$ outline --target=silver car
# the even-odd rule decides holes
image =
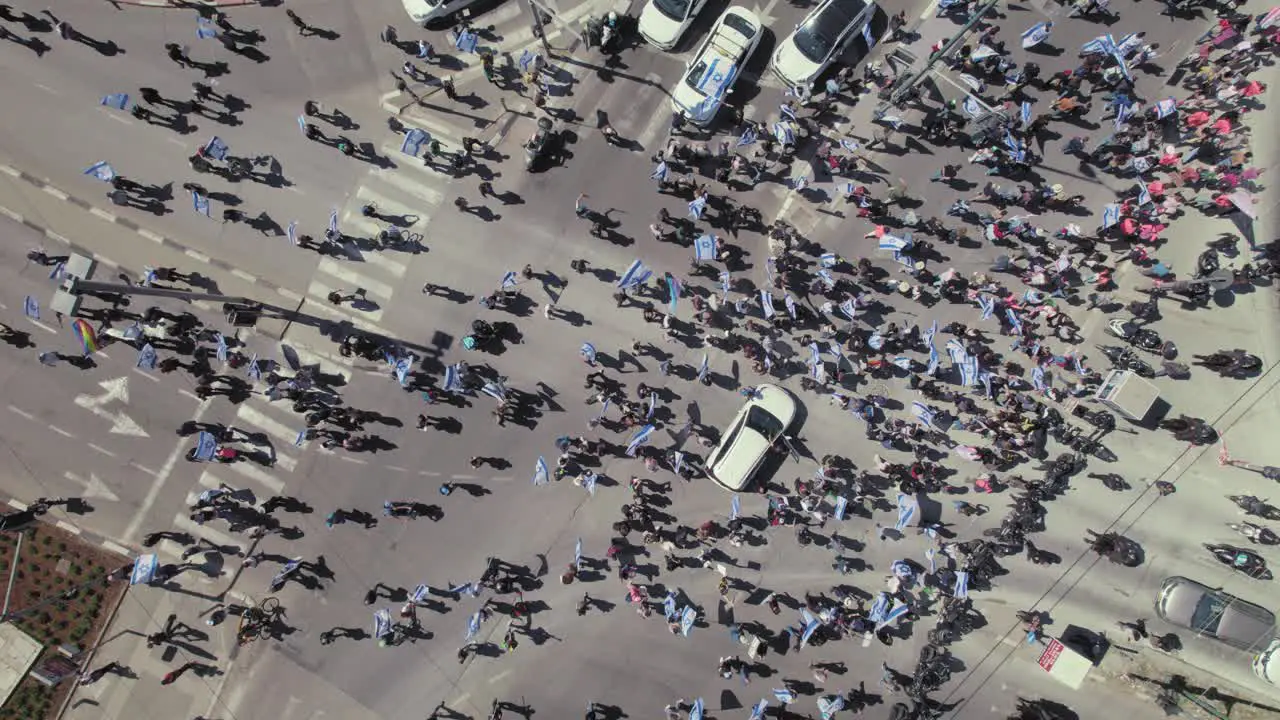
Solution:
[[[1155,608],[1157,615],[1168,622],[1183,627],[1241,649],[1260,647],[1266,644],[1274,635],[1275,616],[1271,611],[1184,577],[1174,576],[1164,580],[1156,599]]]

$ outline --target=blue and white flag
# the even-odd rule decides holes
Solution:
[[[672,465],[673,473],[679,476],[684,461],[685,453],[678,451],[674,451],[672,454]]]
[[[575,570],[580,571],[583,565],[583,545],[582,540],[579,536],[575,542],[574,563]]]
[[[730,281],[731,277],[729,271],[725,271],[720,274],[720,278],[722,291],[722,301],[727,300],[727,296],[730,291]]]
[[[968,589],[969,573],[966,571],[960,571],[956,573],[956,580],[953,589],[953,593],[954,597],[962,599],[968,597]]]
[[[106,182],[110,182],[116,177],[116,173],[110,164],[104,161],[99,161],[85,170],[83,174],[91,175],[98,179]]]
[[[953,363],[958,364],[962,363],[969,356],[963,345],[957,339],[953,338],[947,341],[946,348],[949,356]]]
[[[626,451],[626,455],[630,457],[634,457],[638,448],[648,440],[655,430],[655,426],[651,424],[647,424],[635,433],[628,444]]]
[[[101,105],[120,110],[124,110],[129,101],[129,95],[126,93],[112,93],[103,97],[101,101]]]
[[[295,220],[289,223],[286,229],[286,235],[291,245],[297,246],[299,243],[297,232],[297,221]]]
[[[296,121],[300,130],[305,136],[307,131],[308,124],[307,119],[305,115],[300,115],[296,117]]]
[[[778,122],[773,124],[773,133],[776,140],[783,145],[794,145],[795,141],[793,126],[789,123]]]
[[[678,301],[681,293],[681,286],[679,280],[675,278],[672,274],[666,272],[665,277],[668,292],[669,312],[673,315],[676,313]]]
[[[1038,366],[1033,368],[1032,375],[1032,382],[1036,390],[1043,392],[1046,388],[1045,373],[1042,367]]]
[[[847,512],[848,500],[845,496],[839,496],[836,501],[833,514],[834,518],[839,521],[843,521]]]
[[[910,606],[900,601],[895,601],[893,606],[885,615],[883,620],[878,624],[877,629],[881,628],[897,621],[907,614],[910,610]]]
[[[294,444],[295,447],[302,447],[305,442],[308,438],[308,428],[304,428],[299,431],[295,437]]]
[[[681,633],[684,637],[688,637],[695,624],[697,617],[696,611],[691,606],[685,606],[681,613],[680,627]]]
[[[481,616],[479,612],[476,612],[469,617],[467,624],[465,635],[465,639],[469,641],[478,634],[481,623]]]
[[[664,618],[669,621],[673,620],[677,617],[676,596],[676,591],[669,590],[663,602]]]
[[[1175,98],[1167,98],[1157,102],[1155,107],[1157,119],[1162,119],[1172,114],[1178,110]]]
[[[247,370],[247,376],[252,380],[257,381],[261,379],[262,369],[259,363],[258,353],[254,353],[249,362]]]
[[[1013,308],[1006,308],[1006,317],[1014,334],[1020,336],[1022,333],[1022,325]]]
[[[880,350],[883,348],[885,341],[884,337],[878,331],[874,331],[867,339],[867,345],[874,350]]]
[[[1021,44],[1024,49],[1039,45],[1048,39],[1051,33],[1053,22],[1042,22],[1030,28],[1023,33],[1021,37]]]
[[[668,172],[668,164],[664,161],[658,164],[653,171],[650,176],[652,180],[656,180],[660,182],[666,179]]]
[[[130,585],[149,584],[153,579],[158,568],[158,555],[152,552],[151,554],[141,555],[134,561],[133,568],[130,577]]]
[[[797,319],[797,313],[795,300],[789,292],[784,297],[784,304],[789,316],[793,319]]]
[[[1121,206],[1118,204],[1109,204],[1104,207],[1101,224],[1103,229],[1109,228],[1117,224],[1121,218]]]
[[[446,366],[442,387],[447,392],[455,392],[460,391],[465,387],[460,378],[459,365]]]
[[[328,229],[330,233],[338,233],[339,231],[338,209],[333,207],[329,218]]]
[[[1133,107],[1130,105],[1119,105],[1116,109],[1116,114],[1114,124],[1114,126],[1118,131],[1133,114]]]
[[[914,416],[923,424],[928,427],[932,427],[937,413],[931,408],[925,404],[919,401],[912,402],[912,411]]]
[[[593,364],[596,362],[597,352],[593,344],[584,342],[580,349],[580,354],[589,364]]]
[[[980,369],[977,357],[973,356],[968,356],[963,363],[958,366],[961,381],[966,387],[976,385],[980,380]]]
[[[718,238],[711,234],[704,234],[695,239],[694,244],[694,258],[696,262],[702,262],[713,261],[716,259],[718,250]]]
[[[849,299],[842,302],[838,307],[841,312],[851,321],[855,320],[857,316],[856,306],[852,299]]]
[[[771,292],[761,289],[761,303],[763,315],[766,319],[771,318],[775,315],[775,310],[773,306]]]
[[[50,271],[48,278],[51,280],[61,280],[66,274],[66,263],[61,261],[55,264]]]
[[[697,375],[697,380],[702,381],[707,376],[709,365],[708,354],[704,353]]]
[[[477,33],[467,30],[462,30],[455,35],[455,47],[462,52],[471,53],[475,53],[478,42],[478,37]]]
[[[591,471],[585,471],[582,477],[582,486],[593,498],[597,485],[598,475]]]
[[[622,289],[629,289],[644,283],[652,275],[652,271],[644,266],[640,259],[636,259],[626,270],[618,281],[617,286]]]
[[[407,354],[407,355],[397,358],[394,364],[394,368],[395,376],[401,387],[406,386],[409,373],[416,358],[414,354]],[[490,384],[485,384],[484,388],[487,392]]]
[[[808,642],[819,627],[820,627],[821,623],[816,617],[807,621],[803,629],[801,637],[801,648],[807,647]]]
[[[881,623],[886,616],[890,606],[890,598],[887,592],[882,591],[877,594],[869,611],[868,615],[870,620],[877,623]]]
[[[216,451],[218,446],[217,439],[210,433],[202,430],[198,435],[193,457],[197,461],[206,462],[212,460]]]
[[[487,382],[481,387],[481,391],[501,402],[505,402],[507,390],[502,382]],[[408,358],[409,364],[415,359],[411,354]],[[399,372],[399,366],[396,371]]]
[[[765,712],[768,707],[768,703],[767,699],[762,699],[759,703],[755,704],[752,708],[749,720],[763,720]]]
[[[702,698],[698,698],[692,705],[689,715],[689,720],[703,720],[704,710],[704,702]]]
[[[906,237],[900,237],[886,233],[879,238],[879,249],[886,250],[900,251],[910,247],[911,243],[909,235]]]
[[[505,290],[510,287],[515,287],[518,283],[518,277],[516,271],[507,271],[501,279],[500,287]]]
[[[779,689],[775,688],[772,691],[776,699],[784,705],[787,705],[793,703],[795,699],[793,692],[787,688]]]
[[[416,605],[422,603],[428,599],[430,594],[430,590],[429,586],[421,582],[410,595],[410,601]]]
[[[818,699],[817,705],[823,720],[831,720],[835,713],[845,708],[843,696],[837,695],[829,695]],[[864,31],[869,30],[869,24],[864,27]]]
[[[35,320],[39,320],[40,316],[40,310],[38,301],[33,295],[28,295],[24,297],[23,308],[24,315]]]
[[[818,276],[827,287],[829,289],[835,289],[837,282],[828,269],[820,269],[816,272]]]
[[[740,516],[740,500],[739,495],[735,494],[731,499],[730,520],[734,520]]]
[[[148,343],[140,351],[136,366],[137,367],[144,370],[154,370],[158,361],[158,354],[154,347]]]
[[[1080,55],[1110,53],[1116,48],[1112,36],[1108,35],[1097,37],[1083,44],[1080,49]]]
[[[537,461],[535,467],[535,472],[532,479],[534,486],[548,484],[549,480],[549,472],[545,457],[540,456]]]
[[[983,108],[975,98],[971,95],[967,95],[962,103],[962,108],[965,113],[972,117],[978,117],[983,114]]]
[[[757,141],[757,134],[754,127],[749,127],[744,130],[737,143],[737,146],[740,147],[752,144]]]
[[[929,573],[936,573],[936,551],[932,548],[927,548],[924,554],[929,566]]]
[[[781,117],[786,118],[793,121],[797,119],[796,110],[787,103],[782,103],[779,108]]]
[[[821,361],[821,350],[816,342],[811,342],[808,346],[811,356],[807,364],[811,366],[819,364]]]
[[[821,255],[819,259],[822,268],[832,268],[836,267],[840,260],[837,254],[833,252],[828,252]]]
[[[890,360],[892,364],[904,370],[909,371],[911,370],[913,362],[911,358],[904,356],[898,356]]]
[[[646,420],[651,420],[655,414],[658,400],[658,396],[657,392],[650,392],[649,397],[649,402],[646,414]]]
[[[428,140],[428,135],[424,130],[417,128],[413,128],[406,131],[402,141],[401,152],[413,157],[417,157],[421,151],[421,146]]]
[[[940,361],[940,357],[938,351],[931,345],[927,367],[925,371],[926,375],[932,376],[936,371]]]
[[[216,37],[218,34],[216,29],[213,25],[211,21],[203,17],[198,17],[197,22],[196,35],[197,39],[208,39]]]
[[[1020,108],[1020,117],[1022,125],[1025,127],[1030,123],[1032,116],[1032,103],[1029,101],[1022,101]]]
[[[980,292],[976,299],[982,313],[980,320],[987,320],[993,314],[995,307],[995,300],[990,296]]]
[[[416,55],[417,59],[427,59],[431,56],[433,48],[431,44],[419,39],[417,45],[418,49]]]
[[[696,220],[701,220],[707,204],[707,200],[706,196],[699,196],[687,205],[690,217]]]
[[[897,497],[897,519],[895,525],[895,529],[901,532],[911,521],[914,517],[918,508],[918,503],[914,498],[910,497],[900,492]]]
[[[216,352],[216,356],[219,361],[224,364],[228,361],[229,348],[224,335],[220,332],[215,332]]]

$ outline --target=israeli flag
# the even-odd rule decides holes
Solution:
[[[881,628],[897,621],[910,611],[910,606],[900,601],[895,601],[893,607],[885,615],[883,620],[878,624],[877,629]]]
[[[207,18],[199,17],[197,21],[196,35],[197,39],[209,39],[217,36],[217,30]]]
[[[53,267],[49,275],[49,280],[61,280],[66,274],[66,262],[58,262]]]
[[[807,348],[810,350],[811,356],[807,364],[811,365],[811,366],[819,364],[821,361],[820,357],[821,353],[819,346],[816,342],[811,342]]]
[[[983,109],[977,100],[971,95],[967,95],[962,103],[962,110],[968,115],[976,118],[983,114]]]
[[[576,571],[580,571],[582,569],[583,561],[583,545],[582,540],[579,536],[575,542],[574,561],[574,566]]]
[[[929,564],[929,573],[936,573],[936,551],[932,548],[927,548],[924,553],[925,557]]]
[[[689,216],[696,220],[701,220],[707,204],[707,198],[704,196],[699,196],[688,204]]]
[[[549,473],[547,463],[544,456],[539,456],[535,466],[535,472],[532,479],[534,486],[549,484]]]
[[[422,144],[428,139],[428,135],[424,130],[417,128],[412,128],[406,132],[402,141],[401,152],[413,157],[417,157],[420,153]]]
[[[821,624],[818,619],[814,618],[807,622],[803,630],[801,638],[801,646],[802,648],[806,647],[808,642]]]
[[[768,703],[767,699],[762,699],[759,703],[755,704],[752,708],[749,720],[763,720],[765,711],[768,707]]]
[[[1109,204],[1104,207],[1102,218],[1102,226],[1104,230],[1117,224],[1121,218],[1121,206],[1118,204]]]
[[[645,267],[641,261],[637,259],[629,266],[617,283],[617,287],[625,290],[639,285],[645,282],[652,275],[652,271]]]
[[[455,40],[455,47],[463,52],[474,53],[476,49],[478,41],[478,37],[476,33],[471,31],[463,30],[456,35]]]
[[[380,609],[374,612],[374,638],[381,638],[392,634],[392,621],[388,609]]]
[[[1163,100],[1158,101],[1155,108],[1158,119],[1162,119],[1176,112],[1177,108],[1176,100],[1173,98],[1168,98]]]
[[[721,285],[722,289],[722,300],[727,300],[727,296],[730,291],[730,273],[726,271],[720,274]]]
[[[647,424],[635,433],[631,439],[626,450],[626,455],[633,458],[639,446],[645,443],[655,430],[655,426],[651,424]]]
[[[666,273],[665,277],[669,295],[669,312],[674,315],[676,313],[678,300],[681,292],[680,282],[670,273]]]
[[[740,516],[740,500],[739,495],[735,494],[731,500],[731,505],[730,520],[734,520]]]
[[[948,340],[946,347],[949,356],[953,363],[958,364],[962,363],[969,356],[963,345],[956,339],[953,338]]]
[[[414,354],[408,354],[397,359],[394,365],[394,372],[399,383],[403,388],[407,383],[408,375],[416,358]],[[488,391],[489,386],[487,383],[484,390]],[[500,401],[503,398],[499,397]]]
[[[297,221],[295,220],[290,222],[286,229],[286,234],[290,244],[295,246],[299,245],[299,242],[297,234]]]
[[[816,272],[818,276],[829,289],[835,289],[837,282],[828,269],[820,269]]]
[[[1006,308],[1006,317],[1015,335],[1022,335],[1022,325],[1016,314],[1012,308]]]
[[[215,333],[215,340],[217,345],[216,356],[219,361],[225,364],[227,362],[229,349],[225,338],[222,333]]]
[[[582,480],[583,487],[593,498],[594,496],[597,484],[597,474],[593,472],[588,471],[583,475]]]
[[[708,372],[709,362],[707,354],[704,353],[697,375],[697,379],[701,381],[705,378]]]
[[[784,705],[794,703],[795,697],[791,690],[786,688],[780,689],[775,688],[772,691],[776,699]]]
[[[839,306],[839,310],[851,321],[855,320],[857,313],[853,299],[843,301]]]
[[[479,612],[476,612],[469,617],[466,629],[465,638],[468,642],[477,635],[479,631],[481,623],[481,616]]]
[[[1083,44],[1080,49],[1080,55],[1099,54],[1111,52],[1115,47],[1113,39],[1110,35],[1106,35],[1097,37]]]
[[[976,299],[982,313],[980,320],[986,320],[992,316],[995,308],[995,300],[991,296],[984,294],[979,294]]]
[[[254,353],[250,360],[247,371],[247,376],[252,380],[256,381],[261,379],[262,369],[259,364],[258,354]]]
[[[1036,390],[1043,392],[1046,388],[1045,373],[1042,367],[1036,366],[1032,372],[1032,382]]]
[[[792,319],[796,319],[797,313],[795,301],[791,294],[787,293],[784,297],[784,304],[789,315]]]
[[[1072,356],[1073,366],[1078,375],[1086,375],[1088,372],[1086,368],[1082,364],[1079,357],[1073,354]]]
[[[718,238],[710,234],[704,234],[695,239],[694,244],[694,258],[696,262],[715,261],[718,251]]]
[[[918,508],[918,502],[913,498],[909,497],[903,493],[899,493],[897,497],[897,519],[895,525],[896,530],[901,531],[909,524],[914,517]]]
[[[154,579],[155,573],[158,567],[158,555],[154,553],[138,556],[134,562],[133,568],[130,577],[130,585],[149,584]]]
[[[610,399],[606,398],[602,405],[599,413],[596,417],[596,420],[599,420],[605,417],[610,406]]]
[[[1032,116],[1032,103],[1029,101],[1022,101],[1020,108],[1020,117],[1022,125],[1025,127],[1030,123]]]
[[[657,402],[657,392],[650,392],[649,397],[649,403],[646,414],[646,420],[651,420],[656,412]]]
[[[207,461],[212,460],[217,449],[217,439],[210,433],[203,431],[197,436],[197,442],[194,457],[196,461]]]
[[[39,302],[33,295],[28,295],[24,297],[23,311],[26,316],[38,321],[40,317]]]
[[[592,343],[584,343],[580,349],[580,353],[585,360],[589,363],[593,363],[596,361],[597,353],[596,349]]]
[[[1121,128],[1126,121],[1133,115],[1133,107],[1130,105],[1118,105],[1116,111],[1116,115],[1114,123],[1114,126],[1117,130]]]
[[[961,382],[966,386],[972,386],[978,384],[980,370],[977,358],[972,356],[965,358],[965,362],[958,366],[961,378]]]
[[[867,345],[873,349],[878,350],[882,349],[885,341],[883,336],[877,332],[873,332],[867,341]]]
[[[669,621],[673,620],[677,616],[676,599],[676,591],[668,591],[663,603],[664,617]]]
[[[418,49],[416,55],[417,58],[422,59],[426,59],[430,57],[432,52],[432,45],[421,40],[417,40]]]
[[[953,593],[954,597],[962,599],[968,597],[968,588],[969,572],[965,571],[960,571],[956,573],[956,580],[953,589]]]
[[[308,123],[305,115],[299,115],[296,119],[298,125],[301,132],[305,135]]]
[[[82,173],[86,175],[91,175],[100,180],[106,182],[110,182],[116,177],[116,173],[112,167],[105,161],[99,161],[88,168]]]
[[[843,354],[839,344],[833,340],[829,342],[828,349],[830,353],[838,362],[843,359]]]
[[[1029,48],[1042,43],[1049,38],[1052,27],[1052,22],[1042,22],[1025,31],[1021,37],[1021,44],[1024,49]]]
[[[788,123],[777,122],[773,126],[773,133],[776,140],[783,145],[793,145],[795,141],[793,127]]]
[[[685,606],[682,611],[680,623],[681,633],[684,637],[688,637],[690,632],[693,628],[696,621],[697,613],[691,606]]]
[[[296,447],[301,447],[307,439],[308,429],[304,428],[298,432],[295,438],[294,445]]]
[[[666,179],[668,172],[668,164],[664,161],[658,164],[651,174],[651,179],[656,180],[660,182]]]
[[[936,411],[920,401],[916,401],[912,403],[912,411],[915,417],[923,424],[928,427],[932,427],[936,416]]]
[[[520,57],[517,62],[522,72],[527,72],[530,64],[534,59],[535,55],[536,54],[525,48],[522,52]]]
[[[754,127],[749,127],[744,130],[737,143],[737,146],[740,147],[752,144],[756,142],[758,138]]]
[[[410,597],[410,601],[416,605],[422,603],[429,597],[430,589],[426,584],[419,584],[415,588]]]
[[[890,599],[888,593],[882,591],[877,594],[869,611],[869,619],[877,623],[881,623],[886,616],[890,606]]]
[[[689,720],[703,720],[704,710],[704,702],[702,698],[698,698],[694,703],[689,714]]]
[[[674,451],[672,454],[672,459],[673,473],[679,476],[684,461],[685,453],[678,451]]]
[[[1011,154],[1016,155],[1022,151],[1022,147],[1018,141],[1014,138],[1008,128],[1006,128],[1004,138],[1005,147]]]
[[[762,311],[765,318],[771,318],[776,314],[773,305],[771,293],[762,289],[761,292],[761,301]]]
[[[338,224],[338,210],[336,207],[332,209],[329,219],[328,229],[330,233],[339,233]]]
[[[158,354],[154,347],[150,344],[146,344],[140,351],[136,366],[144,370],[154,370],[158,361]]]
[[[910,371],[912,364],[911,358],[904,356],[898,356],[891,360],[892,364],[906,371]]]
[[[940,361],[940,357],[935,347],[934,349],[931,345],[928,363],[925,372],[927,375],[932,376],[936,371]]]
[[[461,391],[464,387],[459,374],[459,366],[456,364],[446,367],[443,382],[443,389],[447,392],[454,392]]]
[[[790,120],[793,121],[797,120],[796,111],[789,105],[785,103],[780,105],[780,110],[781,116]]]
[[[1139,186],[1138,201],[1139,207],[1150,203],[1154,203],[1153,199],[1145,183],[1141,183]]]
[[[843,696],[837,695],[832,695],[819,698],[817,705],[823,720],[829,720],[833,717],[835,713],[843,709],[845,705]]]
[[[500,287],[505,290],[510,287],[513,287],[518,284],[517,275],[516,271],[509,271],[502,276]]]
[[[886,233],[879,238],[879,249],[886,250],[900,251],[906,249],[910,244],[910,240]]]
[[[128,104],[129,96],[127,93],[112,93],[103,97],[101,101],[101,105],[120,110],[124,110]]]

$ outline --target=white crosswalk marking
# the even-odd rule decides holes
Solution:
[[[250,542],[246,537],[236,536],[209,526],[208,522],[202,525],[191,520],[189,516],[182,514],[176,514],[172,522],[174,529],[188,533],[198,538],[203,538],[214,545],[227,546],[247,547]],[[181,551],[177,551],[176,555],[180,555]]]
[[[243,425],[247,425],[254,429],[260,430],[273,438],[278,455],[283,455],[279,451],[281,446],[292,448],[299,432],[305,426],[302,418],[296,416],[296,423],[292,426],[276,420],[247,402],[241,404],[236,416],[236,427],[247,430]],[[304,364],[308,364],[302,355],[302,350],[294,346]]]

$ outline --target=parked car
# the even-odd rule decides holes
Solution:
[[[639,15],[638,24],[639,33],[650,43],[663,50],[671,50],[677,45],[681,37],[696,16],[705,5],[706,0],[648,0]]]
[[[1226,593],[1181,576],[1172,576],[1163,581],[1156,599],[1155,608],[1157,615],[1168,622],[1241,649],[1257,648],[1274,635],[1275,616],[1271,611]]]
[[[439,24],[443,23],[454,15],[477,4],[481,0],[402,0],[403,7],[414,22],[424,27],[430,24]]]
[[[1260,678],[1273,685],[1280,685],[1280,639],[1273,639],[1267,647],[1253,659],[1252,666],[1254,673]]]
[[[709,476],[726,489],[736,492],[746,488],[769,451],[779,443],[794,421],[797,409],[796,401],[786,389],[770,384],[759,385],[725,431],[718,445],[709,457],[706,467]]]
[[[705,126],[713,120],[738,77],[742,68],[758,44],[762,33],[760,21],[756,13],[741,7],[729,7],[716,22],[707,38],[687,66],[685,72],[672,92],[673,107],[694,125]]]
[[[826,0],[816,7],[795,30],[779,44],[771,63],[773,71],[787,87],[808,86],[838,57],[859,37],[865,44],[863,55],[873,46],[883,28],[871,25],[876,13],[876,4],[867,0]]]

